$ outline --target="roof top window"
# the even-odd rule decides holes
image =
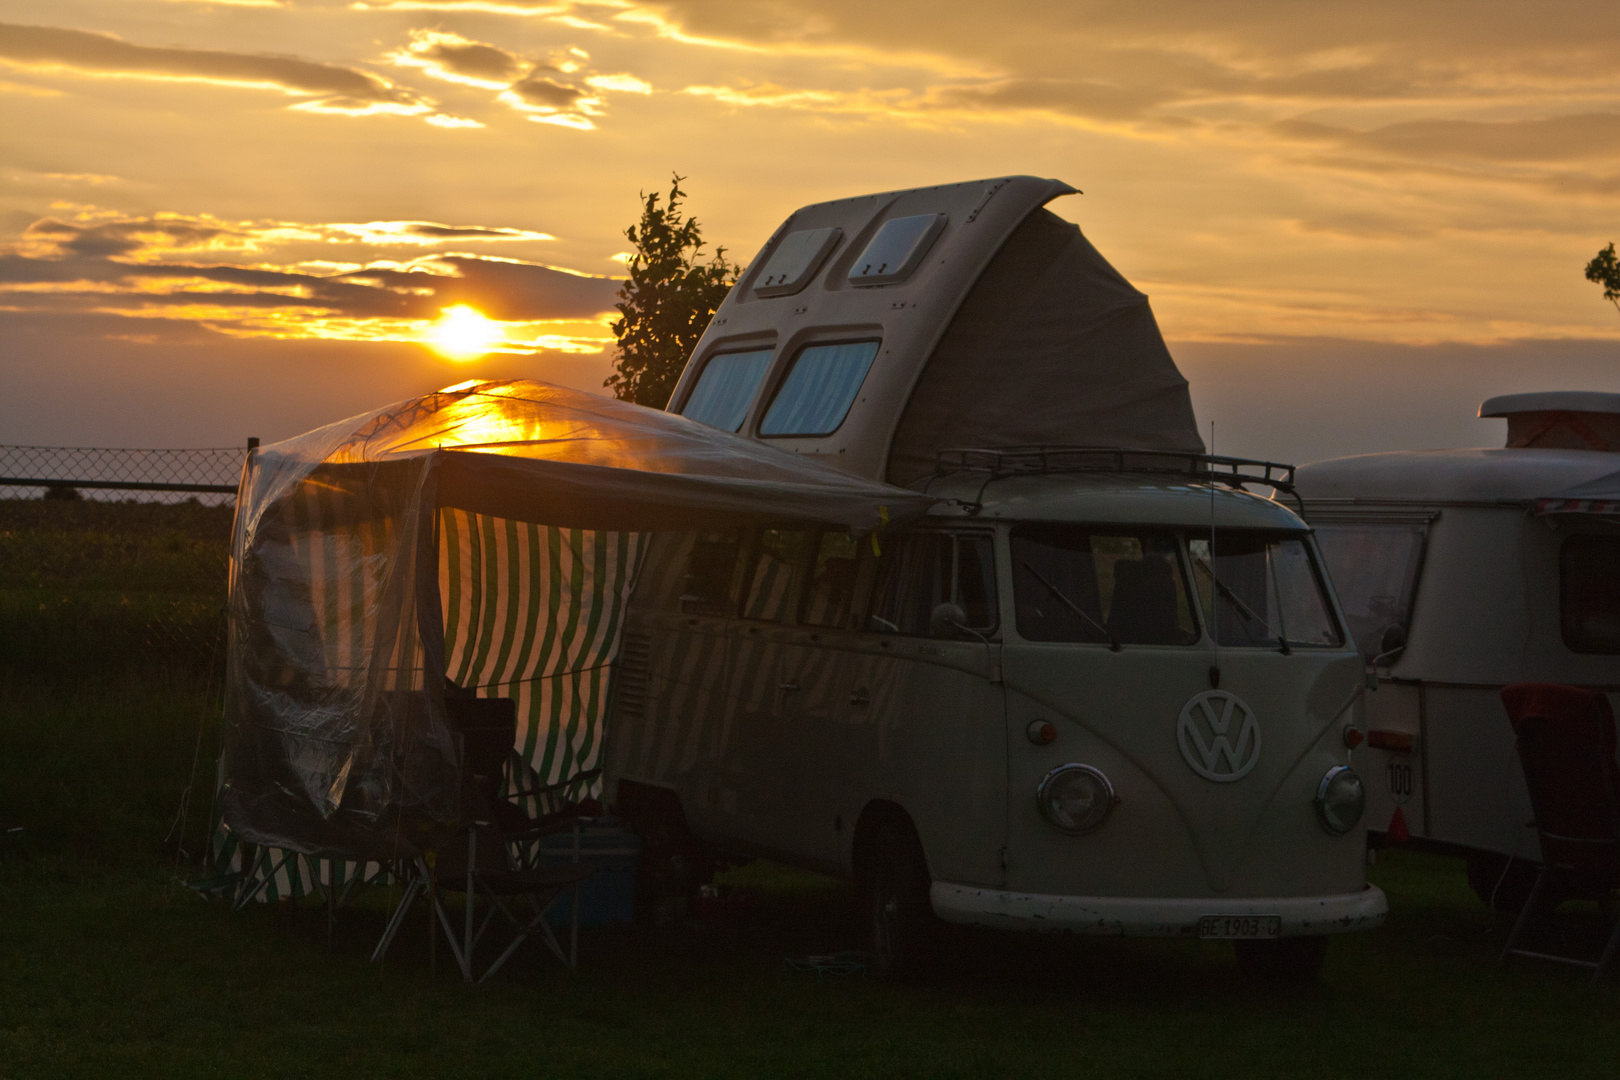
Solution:
[[[879,348],[879,341],[872,341],[809,345],[800,350],[760,425],[760,434],[767,437],[818,436],[830,434],[841,425],[855,400]]]
[[[785,296],[800,292],[813,277],[841,237],[843,231],[837,227],[792,231],[778,244],[758,277],[754,290],[761,297]]]
[[[724,431],[735,432],[739,430],[768,367],[773,349],[759,349],[716,354],[709,359],[682,410],[684,416]]]
[[[893,284],[903,281],[917,269],[944,227],[947,215],[937,213],[916,215],[890,219],[884,223],[851,266],[848,276],[850,283],[859,286],[876,286]]]

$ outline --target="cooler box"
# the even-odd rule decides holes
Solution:
[[[579,862],[596,867],[596,873],[579,887],[580,926],[591,927],[632,924],[635,911],[635,886],[640,839],[617,819],[604,817],[582,821],[579,826]],[[570,830],[543,838],[541,848],[541,861],[548,865],[570,863],[573,858],[575,833]],[[573,889],[563,892],[547,910],[548,921],[555,927],[567,927],[571,918]]]

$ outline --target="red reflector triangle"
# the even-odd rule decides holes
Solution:
[[[1408,842],[1411,838],[1401,807],[1397,806],[1394,811],[1386,830],[1386,837],[1389,843],[1399,844]]]

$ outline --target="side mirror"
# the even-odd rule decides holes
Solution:
[[[1382,637],[1379,648],[1379,654],[1372,659],[1374,665],[1391,663],[1403,652],[1407,644],[1407,636],[1406,629],[1399,625],[1392,625],[1386,629]]]
[[[967,616],[963,609],[955,603],[945,602],[936,606],[931,612],[929,625],[931,637],[955,637],[961,634],[966,623]]]

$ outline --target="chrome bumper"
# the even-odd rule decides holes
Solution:
[[[931,888],[931,903],[938,917],[948,922],[1008,929],[1061,931],[1088,934],[1138,936],[1197,936],[1199,919],[1205,915],[1280,915],[1282,936],[1322,935],[1374,928],[1382,924],[1389,908],[1384,892],[1370,884],[1357,893],[1307,897],[1182,899],[1068,896],[1020,893],[936,881]]]

